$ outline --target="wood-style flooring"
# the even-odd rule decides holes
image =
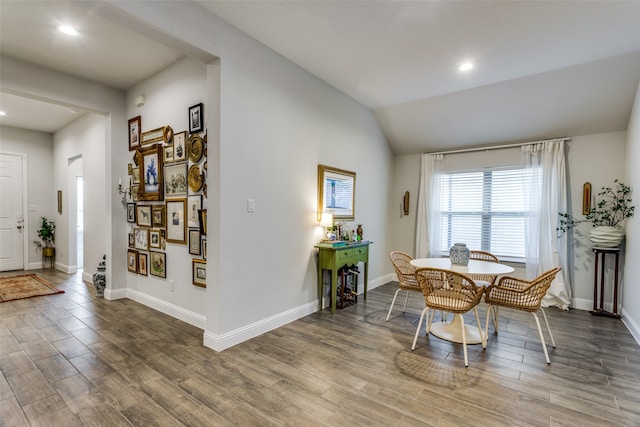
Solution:
[[[326,309],[219,353],[201,346],[203,331],[130,300],[109,301],[95,297],[94,285],[82,282],[79,275],[68,275],[52,270],[37,270],[67,293],[0,304],[0,426],[362,426],[640,426],[640,348],[620,320],[590,316],[587,311],[547,309],[558,348],[550,350],[551,365],[546,365],[531,315],[502,310],[499,336],[491,328],[487,350],[478,345],[469,346],[470,367],[464,368],[462,346],[421,334],[415,352],[409,351],[423,302],[420,295],[412,294],[405,314],[398,302],[389,322],[384,321],[396,285],[392,282],[369,292],[368,299],[331,315]]]

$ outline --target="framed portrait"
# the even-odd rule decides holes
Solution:
[[[207,211],[206,209],[202,209],[198,211],[199,215],[199,221],[200,231],[202,235],[206,235],[207,229]]]
[[[152,229],[150,230],[149,231],[149,247],[151,248],[155,248],[160,249],[162,246],[162,242],[163,234],[162,230],[156,229]]]
[[[150,256],[149,265],[149,270],[151,275],[163,278],[166,278],[166,253],[162,252],[155,251],[151,251],[149,255]]]
[[[203,112],[203,105],[204,104],[200,103],[190,107],[188,111],[189,115],[189,133],[195,133],[203,131],[203,119],[204,121]]]
[[[137,251],[130,249],[129,249],[127,253],[127,268],[129,272],[136,273],[138,272],[138,262]]]
[[[137,150],[140,146],[141,136],[141,116],[138,116],[128,120],[128,124],[129,132],[128,130],[129,138],[129,151]]]
[[[149,250],[149,233],[148,229],[144,228],[134,228],[134,237],[135,243],[134,245],[135,249],[142,250],[146,251]]]
[[[152,227],[152,205],[145,205],[137,204],[136,207],[136,222],[138,226],[143,227]]]
[[[188,164],[185,162],[165,166],[164,174],[165,182],[164,186],[166,197],[170,197],[183,196],[187,195],[188,189]]]
[[[127,203],[127,222],[132,223],[136,223],[136,204],[134,203]]]
[[[182,131],[174,135],[173,142],[173,159],[175,162],[186,161],[188,156],[187,149],[187,145],[186,131]]]
[[[147,262],[148,258],[147,259],[147,254],[143,253],[138,253],[138,274],[144,275],[147,276],[148,274]]]
[[[140,170],[140,181],[138,189],[138,196],[139,200],[148,201],[160,201],[164,199],[163,158],[163,151],[161,145],[154,145],[154,146],[146,148],[141,151],[142,159]]]
[[[128,236],[128,247],[130,248],[134,248],[135,246],[135,242],[134,233],[129,233]]]
[[[152,208],[152,226],[155,227],[165,228],[165,206],[163,205],[153,205]]]
[[[204,237],[202,237],[201,248],[202,252],[202,256],[206,261],[207,255],[207,239]]]
[[[173,143],[169,145],[163,147],[164,153],[164,158],[163,160],[165,164],[170,163],[174,161],[174,150]]]
[[[189,248],[189,253],[192,255],[201,255],[201,237],[199,229],[189,229],[188,233],[189,235],[189,242],[188,244]]]
[[[166,200],[166,241],[173,243],[186,244],[186,220],[185,216],[186,206],[186,200],[184,199]]]
[[[200,224],[199,211],[202,210],[202,195],[189,195],[187,199],[187,226],[191,228],[200,228]]]
[[[197,286],[206,287],[206,261],[202,259],[192,259],[192,283]]]
[[[323,165],[318,165],[318,220],[320,220],[322,213],[331,213],[334,219],[343,220],[353,220],[355,216],[354,201],[355,203],[355,195],[356,173]]]
[[[134,167],[132,168],[131,179],[131,183],[134,185],[139,185],[140,181],[140,168],[138,167]]]

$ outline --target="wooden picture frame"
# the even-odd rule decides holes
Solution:
[[[148,271],[147,264],[148,258],[146,253],[138,253],[138,274],[146,276],[148,275]]]
[[[152,205],[152,227],[166,228],[166,211],[164,203],[163,205]]]
[[[131,179],[131,184],[134,185],[139,185],[140,181],[140,168],[138,167],[134,167],[132,168]]]
[[[140,147],[141,135],[141,116],[138,116],[128,120],[128,125],[129,151],[134,151]]]
[[[186,161],[188,157],[187,146],[187,142],[186,131],[181,131],[181,132],[174,134],[173,144],[174,150],[173,158],[175,162]]]
[[[160,201],[164,199],[164,184],[163,151],[161,145],[155,145],[141,150],[142,160],[140,168],[140,181],[138,189],[138,196],[139,200],[148,201]]]
[[[187,211],[186,209],[187,217],[187,226],[190,228],[200,228],[200,222],[199,211],[202,210],[202,195],[189,195],[187,198]]]
[[[203,105],[204,104],[200,103],[189,107],[188,113],[189,133],[194,133],[201,132],[204,128],[203,124],[204,120],[203,111]]]
[[[174,199],[166,201],[166,241],[171,243],[186,244],[186,229],[187,231],[185,214],[186,210],[186,199]]]
[[[149,232],[149,247],[152,248],[160,249],[162,246],[163,231],[159,229],[150,229]]]
[[[149,268],[150,274],[157,277],[166,278],[166,253],[157,251],[150,251]]]
[[[146,228],[134,228],[135,249],[139,250],[148,251],[149,249],[149,230]]]
[[[204,236],[201,238],[202,240],[201,244],[202,258],[206,260],[207,256],[207,240]]]
[[[355,217],[355,197],[356,173],[349,171],[319,164],[318,169],[318,209],[317,216],[319,221],[321,217],[322,213],[331,213],[334,219],[341,220],[353,220]]]
[[[128,247],[130,248],[134,248],[135,246],[135,240],[134,233],[128,233]]]
[[[63,203],[62,196],[62,190],[58,190],[57,193],[57,197],[58,213],[61,214],[62,214],[63,206],[62,208]]]
[[[188,193],[188,163],[183,162],[164,166],[164,176],[165,182],[164,186],[165,194],[167,198],[171,197],[186,196]]]
[[[207,233],[207,209],[202,209],[198,211],[199,217],[199,221],[200,231],[202,235],[206,235]]]
[[[206,260],[202,259],[192,259],[192,281],[193,285],[202,287],[206,287]]]
[[[142,133],[140,141],[142,146],[146,146],[158,142],[162,142],[169,145],[173,139],[173,129],[169,126],[164,126],[148,131]]]
[[[136,223],[136,204],[134,203],[127,203],[127,222],[132,223]]]
[[[138,259],[137,254],[139,253],[135,250],[129,249],[127,252],[127,267],[128,271],[134,273],[138,274]]]
[[[164,156],[163,160],[164,164],[171,163],[174,161],[174,148],[173,144],[171,144],[163,147]]]
[[[191,227],[188,231],[189,237],[189,244],[188,242],[189,250],[189,254],[194,255],[201,255],[201,235],[199,229],[191,229]]]
[[[146,205],[138,204],[135,205],[136,209],[136,224],[140,227],[148,227],[148,228],[152,227],[152,205]]]

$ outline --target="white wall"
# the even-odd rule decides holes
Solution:
[[[54,151],[53,155],[54,173],[53,180],[56,192],[62,189],[63,199],[63,207],[56,229],[56,267],[62,271],[76,272],[76,246],[75,237],[76,233],[75,194],[75,174],[77,167],[73,165],[75,159],[81,159],[83,172],[84,194],[84,269],[83,280],[91,281],[91,276],[107,251],[108,240],[104,239],[104,225],[107,221],[106,195],[106,172],[107,162],[105,162],[106,148],[106,120],[104,116],[88,113],[54,134]]]
[[[635,216],[628,221],[626,229],[626,244],[625,249],[627,261],[624,268],[624,276],[628,278],[623,289],[622,312],[624,322],[631,331],[636,340],[640,343],[640,286],[638,286],[638,277],[640,277],[640,235],[640,170],[638,166],[640,162],[640,85],[639,85],[627,133],[626,169],[627,173],[626,182],[632,189],[632,198],[636,207]]]
[[[41,217],[45,217],[58,223],[57,204],[52,178],[53,174],[53,136],[48,133],[39,132],[4,126],[0,126],[0,152],[26,154],[28,174],[27,205],[30,206],[29,212],[24,212],[28,234],[25,244],[28,246],[28,258],[25,262],[27,269],[37,269],[42,268],[42,254],[32,242],[37,238],[37,230],[41,223]]]

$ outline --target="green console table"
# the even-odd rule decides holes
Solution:
[[[366,241],[356,243],[349,243],[343,246],[331,247],[327,247],[320,245],[315,246],[318,250],[318,293],[320,308],[322,311],[323,283],[323,269],[331,270],[331,313],[335,313],[336,309],[337,278],[338,270],[345,265],[357,265],[359,261],[364,263],[364,298],[366,301],[368,282],[368,265],[369,245],[374,242]]]

